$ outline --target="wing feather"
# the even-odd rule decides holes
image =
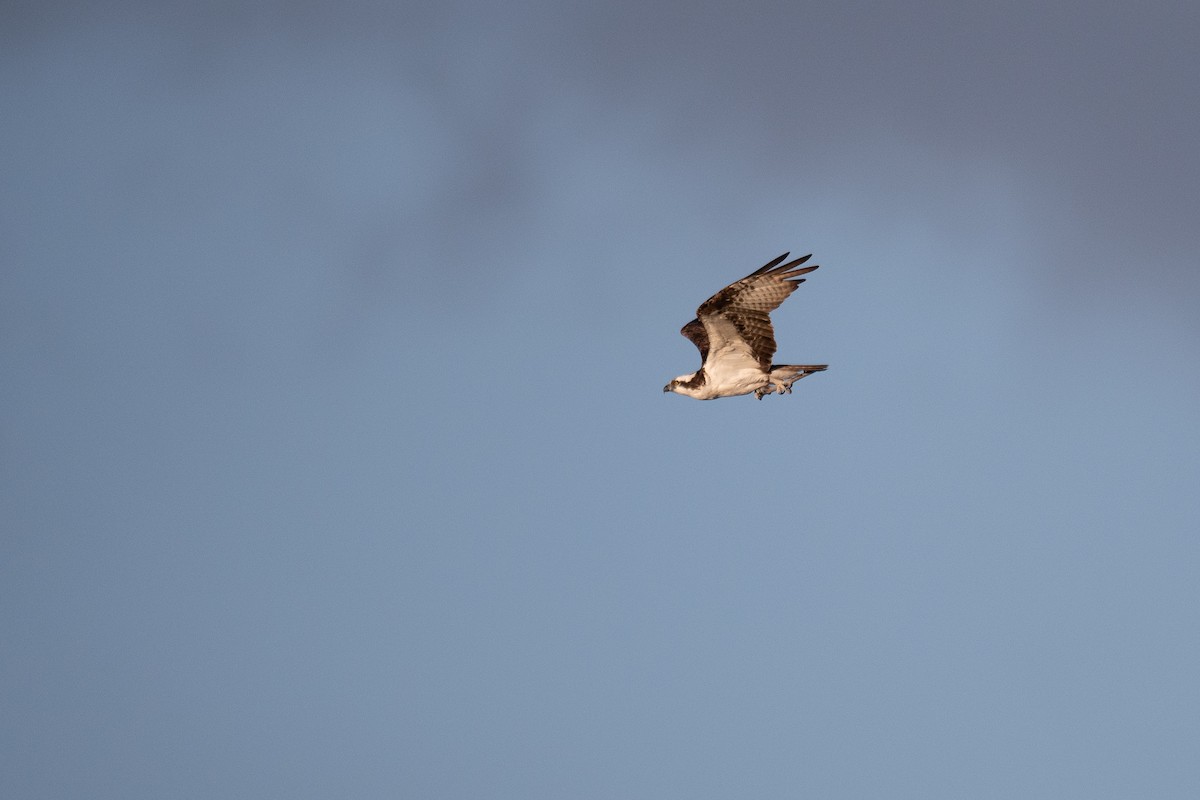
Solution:
[[[709,353],[709,341],[716,340],[724,342],[739,338],[743,340],[753,356],[764,370],[769,370],[776,348],[773,329],[769,316],[805,279],[800,276],[817,269],[818,265],[800,267],[810,258],[810,254],[786,263],[789,253],[785,253],[749,275],[729,285],[709,298],[698,308],[697,319],[685,326],[682,334],[697,344],[705,361]],[[698,321],[704,331],[704,346],[700,345],[694,326]]]
[[[709,350],[709,338],[705,326],[701,323],[699,319],[694,319],[681,328],[681,334],[690,340],[700,351],[702,366],[708,356]]]

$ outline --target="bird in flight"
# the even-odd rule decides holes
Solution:
[[[729,285],[709,298],[697,309],[697,318],[684,325],[680,332],[696,345],[701,354],[702,366],[695,372],[672,379],[662,390],[704,400],[754,393],[759,400],[770,393],[789,394],[794,382],[812,373],[826,370],[828,365],[796,365],[771,363],[777,347],[769,315],[806,279],[800,276],[817,269],[817,265],[800,267],[811,258],[811,254],[786,263],[789,253],[785,253],[749,275]]]

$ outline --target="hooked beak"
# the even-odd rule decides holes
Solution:
[[[671,384],[667,384],[663,389],[663,392],[666,393],[671,391]]]

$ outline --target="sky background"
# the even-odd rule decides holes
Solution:
[[[1083,798],[1200,797],[1200,91],[1200,7],[1194,3],[520,2],[4,3],[0,22],[0,796],[18,798]],[[660,391],[699,360],[678,330],[707,296],[788,249],[822,266],[774,316],[781,360],[832,365],[784,397],[699,402]]]

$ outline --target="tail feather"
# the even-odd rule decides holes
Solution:
[[[781,395],[791,393],[793,383],[813,373],[826,370],[829,365],[771,365],[768,382],[754,392],[760,401],[766,394],[777,393]]]
[[[777,370],[786,373],[809,373],[823,371],[827,369],[829,365],[780,365],[772,364],[769,373],[774,374]]]

